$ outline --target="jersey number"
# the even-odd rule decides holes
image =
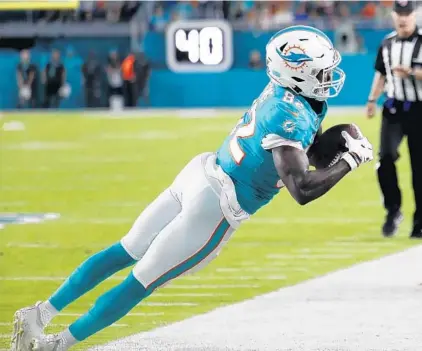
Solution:
[[[256,105],[254,104],[251,109],[249,114],[251,119],[250,122],[242,126],[240,126],[243,122],[243,118],[240,120],[232,132],[233,137],[232,138],[229,145],[231,154],[235,162],[239,165],[242,161],[245,156],[245,153],[240,146],[238,140],[240,138],[246,138],[251,137],[254,135],[256,123],[256,114],[255,116]]]

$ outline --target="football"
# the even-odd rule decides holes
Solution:
[[[324,168],[332,166],[339,161],[343,153],[347,151],[346,143],[345,140],[341,134],[344,131],[348,132],[354,139],[362,139],[363,135],[357,126],[353,124],[338,124],[328,129],[320,135],[316,137],[314,142],[307,153],[310,164],[311,165],[318,169]]]

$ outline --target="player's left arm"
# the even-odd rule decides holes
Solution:
[[[292,196],[299,204],[304,205],[320,197],[329,191],[335,185],[347,174],[353,169],[346,160],[341,160],[332,167],[313,171],[309,170],[309,162],[305,151],[288,145],[284,145],[272,149],[273,160],[278,173],[282,181]]]

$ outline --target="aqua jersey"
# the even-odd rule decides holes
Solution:
[[[322,112],[318,115],[311,107],[306,99],[290,90],[270,83],[253,103],[251,107],[244,115],[231,133],[225,140],[217,153],[217,162],[226,174],[230,176],[234,184],[238,201],[244,211],[252,214],[271,200],[279,191],[282,185],[274,164],[271,149],[283,145],[290,145],[305,150],[311,145],[323,119],[326,114],[327,107],[325,102]]]

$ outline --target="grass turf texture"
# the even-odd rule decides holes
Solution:
[[[240,114],[225,115],[220,118],[186,119],[168,117],[111,119],[85,116],[76,113],[71,115],[5,114],[0,122],[19,121],[26,125],[23,131],[0,131],[0,212],[56,212],[62,214],[60,219],[37,224],[7,225],[0,233],[0,348],[8,348],[13,311],[48,297],[74,268],[91,254],[119,240],[127,231],[137,216],[171,181],[192,156],[202,152],[216,150],[235,124]],[[338,269],[404,249],[417,243],[408,239],[413,208],[407,150],[402,150],[403,157],[399,162],[400,177],[404,194],[404,210],[406,219],[397,237],[389,240],[381,238],[380,227],[384,216],[374,170],[375,161],[350,174],[332,191],[323,198],[304,207],[298,206],[284,189],[276,199],[240,228],[218,258],[205,269],[193,276],[183,277],[156,292],[116,325],[107,329],[75,348],[80,349],[179,320],[286,286]],[[103,283],[64,311],[67,315],[57,317],[49,331],[58,331],[88,309],[98,296],[127,275],[126,271]],[[355,122],[377,147],[379,120],[368,121],[358,116],[327,117],[324,128],[337,123]]]

